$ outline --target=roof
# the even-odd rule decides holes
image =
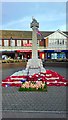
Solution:
[[[51,34],[43,38],[45,38],[45,39],[53,34],[57,32],[61,34],[67,38],[68,38],[68,32],[65,32],[58,29],[57,31],[53,31],[55,32]]]
[[[66,37],[68,37],[68,35],[67,34],[63,32],[58,29],[57,31]]]
[[[9,30],[0,30],[0,38],[3,39],[10,39],[12,37],[14,39],[31,39],[32,37],[32,31],[23,31]],[[56,31],[40,31],[44,37],[46,37],[55,32]],[[38,39],[41,39],[41,36],[38,35]],[[67,35],[68,35],[68,32],[63,32]]]

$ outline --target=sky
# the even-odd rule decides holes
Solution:
[[[32,15],[39,23],[39,30],[42,31],[51,31],[59,29],[63,31],[67,30],[66,29],[66,2],[3,2],[2,5],[2,24],[0,21],[0,29],[7,30],[20,30],[24,31],[22,30],[29,31],[27,30],[31,31],[32,29],[30,28],[30,24],[32,20]]]

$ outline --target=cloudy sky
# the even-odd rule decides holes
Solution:
[[[2,5],[2,24],[0,21],[0,29],[7,30],[31,30],[30,25],[31,20],[32,22],[32,16],[34,16],[37,20],[39,23],[39,30],[44,31],[55,30],[59,29],[62,30],[66,30],[66,2],[3,2]]]

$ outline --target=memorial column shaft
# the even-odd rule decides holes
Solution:
[[[38,55],[37,46],[37,28],[35,27],[31,28],[33,29],[32,34],[32,59],[38,59]]]

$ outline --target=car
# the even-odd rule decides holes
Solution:
[[[8,56],[6,55],[2,55],[2,59],[4,60],[7,60],[8,58]]]

